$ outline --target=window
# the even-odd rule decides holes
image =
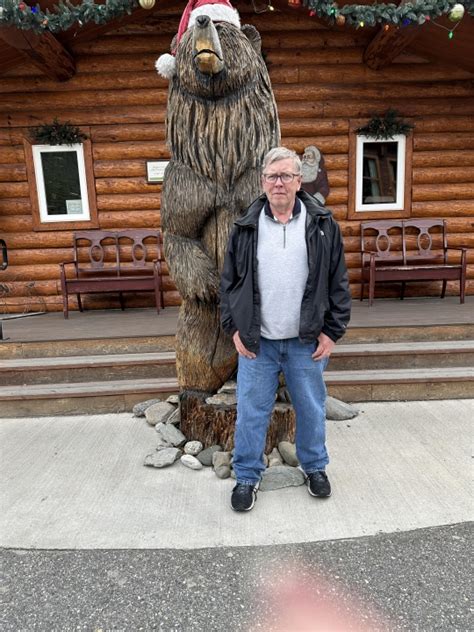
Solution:
[[[379,140],[352,132],[350,148],[349,189],[349,202],[348,217],[353,219],[358,218],[362,219],[392,217],[406,217],[410,215],[411,199],[411,166],[412,138],[404,135],[396,135],[392,138],[387,140]],[[351,127],[359,127],[358,123]]]
[[[25,145],[34,230],[49,230],[91,228],[98,227],[90,141],[86,141],[82,144],[68,145],[37,145],[25,140]]]

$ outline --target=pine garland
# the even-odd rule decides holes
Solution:
[[[98,24],[103,24],[130,13],[139,6],[138,0],[105,0],[105,4],[97,4],[92,0],[83,0],[75,6],[68,0],[61,0],[53,12],[42,10],[39,4],[30,7],[24,0],[0,0],[0,25],[9,25],[26,30],[31,29],[41,33],[46,31],[57,32],[67,30],[75,25],[81,26],[92,21]],[[311,13],[326,19],[331,24],[342,18],[347,25],[359,27],[386,24],[405,26],[412,23],[421,24],[450,12],[454,5],[460,3],[455,0],[417,0],[398,5],[391,3],[375,3],[371,5],[348,5],[339,6],[336,2],[329,0],[301,0]],[[464,0],[463,4],[468,14],[474,17],[474,0]]]
[[[44,124],[37,127],[33,128],[31,134],[34,141],[39,144],[55,145],[59,145],[63,144],[70,145],[81,143],[87,139],[87,135],[80,130],[79,127],[73,125],[68,121],[64,123],[60,123],[56,117],[52,124]]]
[[[390,109],[382,116],[373,115],[368,124],[357,129],[357,133],[360,134],[377,139],[390,139],[399,134],[408,135],[414,126],[400,119],[397,119],[398,113],[395,109]]]

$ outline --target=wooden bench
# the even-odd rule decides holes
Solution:
[[[73,232],[73,260],[60,264],[60,271],[64,317],[68,319],[68,296],[76,293],[79,310],[83,311],[81,293],[103,293],[118,292],[122,311],[124,307],[123,292],[154,291],[157,312],[164,307],[161,264],[161,234],[159,230],[140,229],[140,230],[105,231],[97,230]]]
[[[401,291],[400,298],[404,299],[405,285],[407,281],[427,281],[442,280],[441,298],[444,298],[448,280],[457,280],[460,284],[460,303],[464,303],[466,274],[466,248],[448,248],[446,224],[443,219],[421,219],[414,218],[405,220],[380,220],[361,223],[361,287],[360,300],[363,299],[365,282],[369,284],[369,307],[373,304],[376,282],[401,282]],[[451,250],[461,252],[460,263],[448,263]]]

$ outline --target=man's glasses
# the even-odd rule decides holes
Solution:
[[[301,174],[285,173],[280,174],[263,174],[263,178],[265,182],[275,184],[279,178],[283,184],[287,184],[293,181],[295,177],[299,177]]]

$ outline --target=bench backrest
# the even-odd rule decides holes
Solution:
[[[155,259],[161,261],[161,232],[156,229],[136,229],[132,230],[125,230],[116,232],[119,252],[119,265],[121,271],[145,270],[151,268]]]
[[[444,220],[436,218],[424,219],[413,218],[406,220],[380,220],[361,223],[361,243],[362,265],[367,265],[370,258],[370,252],[376,252],[376,264],[381,265],[404,265],[430,263],[441,263],[445,261],[445,254],[447,247],[447,234]]]
[[[87,231],[78,231],[73,233],[74,260],[77,264],[78,270],[82,275],[90,275],[98,272],[113,276],[118,276],[125,273],[137,273],[141,271],[151,271],[153,264],[153,260],[161,260],[161,231],[154,229],[134,229],[132,230],[110,231],[95,230]]]
[[[86,274],[91,272],[104,271],[110,272],[113,275],[118,275],[119,269],[119,256],[117,244],[117,236],[115,232],[111,231],[92,230],[90,231],[78,231],[73,233],[74,260],[77,264],[78,271]]]

